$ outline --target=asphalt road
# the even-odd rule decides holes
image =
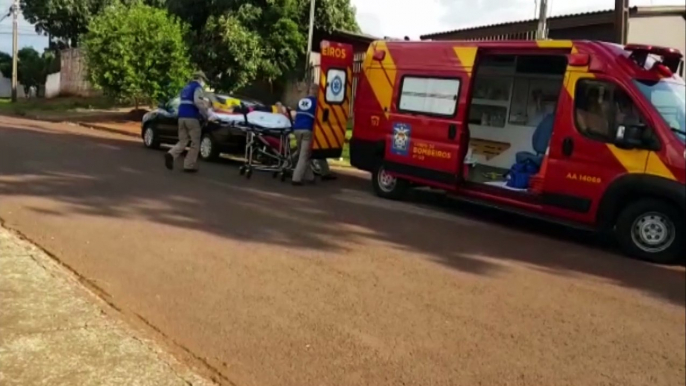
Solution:
[[[372,196],[367,179],[351,173],[332,183],[296,188],[261,174],[248,181],[238,176],[236,164],[202,164],[198,175],[169,172],[163,168],[162,152],[146,150],[134,139],[68,126],[0,117],[0,219],[44,248],[79,274],[125,315],[157,331],[155,335],[188,361],[205,366],[221,384],[244,386],[363,385],[575,385],[683,385],[685,381],[685,284],[683,267],[661,267],[626,259],[588,234],[580,234],[546,224],[459,205],[435,206],[436,196],[421,195],[410,203],[388,202]]]

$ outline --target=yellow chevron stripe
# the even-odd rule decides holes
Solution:
[[[471,77],[472,72],[475,61],[477,55],[478,47],[454,47],[453,49],[461,64],[470,77]]]
[[[332,114],[335,113],[335,116],[339,124],[334,128],[334,130],[338,144],[341,146],[343,145],[345,136],[346,116],[345,112],[343,110],[342,105],[335,105],[330,107],[333,109]],[[339,117],[345,121],[342,122],[338,121]]]
[[[672,180],[676,180],[676,178],[673,174],[662,161],[657,153],[653,151],[651,151],[648,157],[646,165],[645,173],[665,178]]]
[[[539,48],[546,48],[550,49],[555,48],[572,48],[573,44],[571,40],[537,40],[536,43]]]
[[[366,78],[376,98],[387,118],[389,117],[396,74],[395,64],[392,57],[391,53],[388,49],[386,43],[382,41],[378,41],[371,45],[367,53],[364,64],[363,69]],[[373,61],[373,57],[375,50],[384,50],[386,53],[384,60],[380,62]]]

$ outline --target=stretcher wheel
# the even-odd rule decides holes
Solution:
[[[241,166],[240,168],[239,166],[239,175],[242,176],[246,173],[246,169],[245,166]]]
[[[281,172],[280,176],[280,180],[283,182],[285,182],[286,178],[286,172]]]
[[[275,179],[279,177],[279,172],[273,172],[272,177]]]
[[[253,170],[249,169],[245,172],[245,177],[248,179],[250,179],[252,175],[252,171]]]

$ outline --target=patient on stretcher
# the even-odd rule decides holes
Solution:
[[[280,113],[276,113],[259,111],[253,111],[246,114],[233,112],[232,114],[218,113],[213,110],[208,110],[208,120],[217,121],[223,123],[247,124],[258,128],[269,129],[291,129],[291,122],[286,116]]]

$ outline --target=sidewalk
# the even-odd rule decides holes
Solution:
[[[103,303],[79,284],[69,273],[38,248],[23,240],[0,226],[0,384],[5,386],[56,385],[208,385],[212,384],[192,372],[156,347],[154,343],[139,339],[130,328],[102,312]]]

